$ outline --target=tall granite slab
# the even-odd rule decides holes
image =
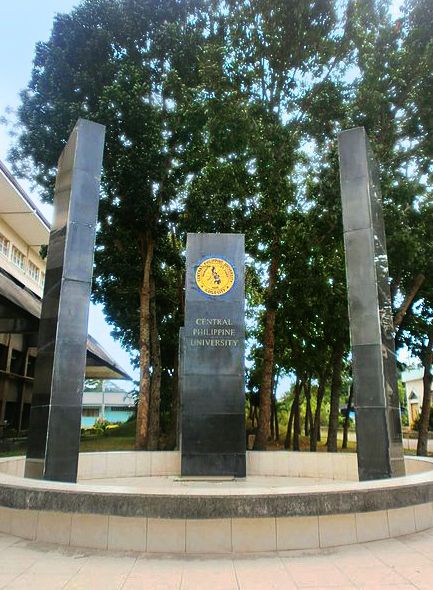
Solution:
[[[244,295],[244,236],[239,234],[187,234],[185,325],[182,332],[181,389],[181,476],[228,476],[245,477],[246,464],[244,372],[245,340]]]
[[[378,170],[364,128],[355,128],[340,133],[339,140],[340,175],[341,187],[351,341],[353,361],[353,373],[356,419],[358,465],[360,481],[405,475],[404,465],[399,398],[397,384],[393,321],[388,273],[388,263]]]
[[[105,128],[101,124],[79,119],[59,159],[54,201],[54,218],[49,241],[46,274],[38,341],[38,353],[36,362],[25,472],[25,477],[71,482],[76,482],[80,434],[81,409],[86,357],[87,328],[93,266],[93,262]]]

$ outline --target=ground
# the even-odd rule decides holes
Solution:
[[[212,558],[169,556],[152,556],[139,554],[109,553],[39,544],[0,534],[0,588],[5,590],[157,590],[295,590],[304,588],[315,589],[359,589],[368,590],[390,588],[398,590],[431,590],[433,586],[433,529],[413,535],[332,549],[312,551],[282,552],[276,555],[263,554],[236,556],[216,556]]]

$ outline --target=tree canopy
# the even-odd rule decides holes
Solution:
[[[107,125],[93,297],[102,303],[116,337],[131,351],[137,351],[141,374],[137,429],[137,447],[157,448],[161,427],[174,445],[178,371],[178,332],[183,320],[184,247],[186,231],[242,232],[246,235],[249,386],[261,398],[256,448],[265,448],[270,440],[275,383],[280,375],[297,375],[297,395],[308,399],[314,390],[320,419],[320,398],[328,385],[330,398],[328,450],[336,450],[336,430],[344,376],[350,369],[347,310],[336,138],[341,129],[364,125],[380,166],[397,345],[409,344],[424,359],[431,321],[433,262],[431,181],[433,146],[433,8],[428,0],[407,0],[400,18],[392,19],[386,0],[163,0],[83,0],[70,14],[56,16],[50,40],[37,44],[32,77],[21,96],[19,137],[11,154],[16,170],[31,176],[41,187],[45,199],[51,200],[57,158],[78,116],[89,118]]]

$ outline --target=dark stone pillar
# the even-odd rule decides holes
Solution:
[[[356,418],[358,465],[360,481],[405,475],[403,452],[399,398],[397,386],[392,309],[388,277],[388,265],[380,189],[377,168],[364,128],[355,128],[340,133],[339,140],[340,172],[349,308],[350,330],[353,360],[353,372]]]
[[[246,468],[245,441],[244,353],[245,341],[244,304],[244,236],[237,234],[188,234],[187,244],[185,325],[182,336],[181,385],[181,476],[231,476],[244,477]]]
[[[30,423],[28,447],[25,470],[26,477],[71,482],[76,482],[79,447],[82,397],[86,358],[87,325],[93,266],[93,261],[105,127],[96,123],[79,119],[59,159],[54,201],[55,211],[49,242],[45,285],[40,324]]]

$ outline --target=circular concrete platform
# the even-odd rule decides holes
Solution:
[[[71,484],[23,479],[24,457],[0,459],[0,531],[25,538],[74,546],[169,553],[236,553],[329,547],[398,536],[432,527],[433,463],[430,459],[406,457],[407,477],[358,483],[356,454],[296,453],[278,451],[264,453],[252,452],[247,453],[247,479],[241,480],[186,481],[179,478],[180,457],[178,452],[122,452],[81,454],[79,466],[79,483]]]

